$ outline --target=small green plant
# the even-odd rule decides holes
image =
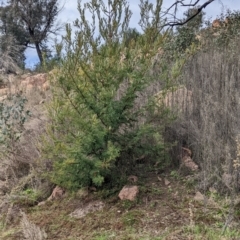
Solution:
[[[131,211],[126,213],[122,218],[123,224],[126,226],[132,226],[140,222],[141,216],[142,215],[141,212],[134,210],[136,211]]]
[[[109,234],[111,235],[107,234],[103,234],[100,236],[98,236],[93,239],[96,240],[104,240],[115,239],[116,235],[114,234]]]
[[[171,170],[170,176],[175,179],[178,180],[180,179],[180,176],[178,171],[174,170],[172,172]]]
[[[136,202],[128,200],[123,200],[121,203],[122,208],[125,210],[129,210],[135,206]]]
[[[183,236],[187,237],[190,236],[195,239],[211,239],[215,240],[222,239],[236,239],[238,238],[240,233],[239,232],[238,230],[234,230],[229,228],[228,227],[223,235],[221,232],[221,228],[217,228],[211,227],[211,228],[205,225],[196,225],[193,227],[188,227],[184,228],[184,232]]]
[[[193,187],[195,187],[197,183],[197,181],[194,177],[190,176],[188,178],[184,178],[183,181],[184,182],[186,187],[189,188],[190,191]]]
[[[13,203],[22,205],[27,206],[31,206],[37,203],[39,199],[41,196],[41,192],[35,189],[31,189],[29,188],[27,189],[17,193],[17,195],[10,196],[12,197],[12,201]]]
[[[38,198],[40,194],[37,190],[33,189],[27,189],[23,191],[22,190],[22,195],[25,196],[33,201],[37,201]]]

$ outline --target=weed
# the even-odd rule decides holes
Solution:
[[[183,234],[186,238],[187,239],[190,235],[191,237],[191,239],[197,239],[195,240],[206,239],[216,240],[223,239],[238,239],[240,234],[239,230],[233,230],[228,228],[222,236],[221,229],[222,228],[207,227],[209,226],[203,225],[195,225],[194,227],[188,228],[190,227],[185,227],[183,231],[185,233]]]
[[[192,177],[187,177],[189,178],[184,178],[183,181],[185,184],[186,188],[192,189],[195,185],[196,187],[196,179],[195,179]]]
[[[137,210],[129,212],[128,212],[123,216],[122,221],[123,219],[123,224],[126,226],[131,226],[135,225],[140,222],[140,221],[142,214],[140,211],[135,211]]]
[[[162,190],[158,187],[152,187],[151,190],[152,194],[154,194],[158,195],[162,194]]]
[[[172,193],[173,191],[172,187],[170,185],[168,188],[168,193]]]
[[[124,210],[129,210],[133,208],[136,204],[136,202],[134,201],[127,200],[123,200],[121,205]]]
[[[12,228],[6,230],[4,230],[2,234],[0,236],[1,239],[9,239],[9,236],[11,240],[12,238],[12,236],[16,233],[16,229]]]
[[[174,170],[172,172],[171,170],[170,176],[175,179],[178,180],[181,178],[178,171]]]
[[[116,233],[104,233],[99,236],[97,236],[93,239],[96,240],[103,240],[116,239]]]
[[[40,197],[41,196],[41,192],[35,189],[31,189],[29,188],[27,189],[22,191],[17,193],[17,194],[13,196],[13,203],[21,205],[25,205],[25,206],[29,205],[31,206],[35,204]]]

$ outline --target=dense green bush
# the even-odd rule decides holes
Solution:
[[[165,35],[159,34],[157,27],[160,21],[159,16],[161,1],[157,1],[156,9],[151,5],[141,4],[141,26],[144,31],[140,34],[128,27],[131,14],[126,1],[115,0],[105,5],[92,0],[82,8],[79,4],[80,19],[75,22],[76,31],[74,40],[70,25],[65,28],[67,33],[58,49],[62,51],[60,66],[55,77],[56,90],[53,95],[53,100],[49,108],[50,117],[52,121],[44,138],[43,157],[53,162],[53,171],[49,174],[52,181],[70,189],[76,189],[82,186],[96,185],[100,186],[107,181],[111,181],[131,172],[136,161],[143,158],[148,161],[154,161],[159,166],[166,164],[166,152],[167,144],[163,141],[162,132],[170,119],[169,111],[165,110],[157,111],[153,96],[146,92],[149,86],[155,82],[164,81],[169,81],[169,77],[166,73],[166,64],[160,71],[157,81],[152,72],[156,55],[164,44]],[[86,20],[86,13],[92,13],[92,24]],[[178,66],[175,65],[173,75],[177,73]]]

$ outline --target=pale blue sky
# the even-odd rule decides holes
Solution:
[[[213,20],[224,11],[228,8],[232,10],[240,10],[240,0],[215,0],[214,2],[207,6],[205,10],[207,18],[211,18]],[[77,8],[77,0],[61,0],[61,5],[65,2],[64,9],[60,12],[58,20],[62,22],[61,23],[65,24],[66,23],[72,23],[79,16]],[[138,5],[140,1],[138,0],[128,0],[130,5],[130,8],[133,13],[131,21],[131,27],[135,27],[138,28],[139,15],[139,9]],[[25,54],[27,59],[26,60],[26,67],[28,67],[33,68],[38,62],[38,58],[35,49],[32,49],[28,48]],[[162,9],[163,10],[170,6],[176,0],[163,0],[163,4]],[[179,16],[187,9],[185,8],[183,9],[179,9]],[[206,0],[200,0],[199,5],[203,4],[202,3],[206,2]],[[186,0],[186,3],[190,1]],[[83,3],[87,1],[85,0],[84,0]],[[152,0],[151,2],[156,2]]]

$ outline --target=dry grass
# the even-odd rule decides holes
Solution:
[[[26,215],[24,229],[32,229],[31,232],[38,232],[44,229],[48,236],[48,239],[68,240],[76,239],[81,240],[98,240],[103,239],[124,240],[128,239],[130,240],[149,239],[153,240],[162,239],[168,240],[177,239],[218,239],[235,240],[240,233],[238,232],[239,225],[237,212],[234,213],[234,220],[228,225],[224,234],[222,236],[222,230],[227,212],[226,204],[229,204],[217,194],[208,192],[211,196],[212,200],[208,205],[194,200],[195,191],[194,187],[189,187],[193,178],[189,177],[182,177],[172,174],[168,175],[145,172],[145,175],[139,176],[140,193],[136,201],[132,202],[119,200],[116,193],[106,199],[102,199],[105,205],[103,209],[98,211],[92,212],[83,218],[77,219],[71,216],[72,212],[80,207],[89,206],[89,203],[94,202],[101,196],[103,196],[103,192],[89,192],[80,197],[76,195],[68,195],[64,199],[48,202],[41,207],[37,206],[25,209]],[[166,186],[163,181],[158,180],[166,178],[170,181],[170,185]],[[2,238],[5,240],[11,239],[14,233],[7,238]],[[9,232],[9,227],[4,230]]]
[[[12,57],[13,56],[19,57],[22,48],[18,43],[17,45],[16,40],[13,36],[9,35],[6,36],[2,35],[1,35],[0,39],[1,43],[0,54],[0,71],[1,73],[12,72],[19,72],[20,70],[20,69],[15,61]]]
[[[33,223],[29,221],[25,213],[24,212],[20,213],[22,214],[21,225],[23,233],[24,239],[29,240],[42,240],[47,239],[47,235],[45,231],[40,229],[40,228]]]
[[[45,131],[45,127],[47,120],[47,116],[45,107],[43,103],[44,101],[48,101],[48,97],[50,97],[50,91],[45,91],[39,86],[31,85],[31,88],[23,89],[21,85],[22,80],[20,76],[9,76],[6,94],[13,95],[21,91],[23,96],[28,100],[25,106],[25,110],[30,110],[31,114],[24,125],[20,140],[12,143],[12,145],[5,151],[1,155],[0,171],[1,177],[1,186],[0,193],[4,186],[4,195],[0,197],[0,211],[3,222],[11,215],[12,204],[14,209],[17,206],[37,204],[36,203],[40,197],[40,199],[50,196],[51,185],[42,179],[41,174],[41,165],[39,161],[40,154],[39,151],[39,136]],[[19,221],[19,217],[17,213],[14,218],[9,218],[8,224],[11,225]],[[28,74],[24,79],[28,78],[28,81],[31,81],[31,77]],[[34,82],[37,78],[36,76]]]
[[[173,155],[178,156],[180,147],[187,147],[191,149],[193,153],[193,158],[202,169],[202,175],[199,184],[200,189],[207,190],[211,185],[225,193],[227,188],[222,178],[223,174],[233,174],[233,159],[236,159],[236,144],[235,140],[239,133],[240,119],[240,91],[239,80],[240,76],[239,39],[237,35],[231,38],[229,43],[224,45],[221,41],[223,40],[221,35],[214,38],[210,36],[212,40],[208,40],[207,44],[197,54],[192,57],[185,67],[181,78],[178,85],[184,85],[187,91],[180,96],[175,96],[177,102],[181,102],[181,99],[187,99],[183,105],[185,110],[167,133],[167,139],[178,141],[178,149],[173,152]],[[191,99],[189,99],[187,92],[191,92]]]

